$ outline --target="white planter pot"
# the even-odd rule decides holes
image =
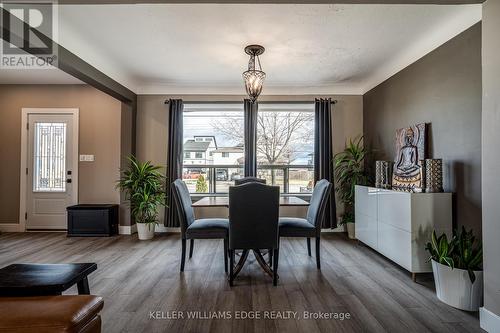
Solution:
[[[458,268],[452,269],[433,260],[432,261],[433,272],[436,288],[436,293],[439,300],[449,305],[462,310],[471,311],[477,311],[482,304],[483,298],[483,271],[474,271],[477,280],[472,285],[467,270],[457,269]]]
[[[351,239],[356,239],[355,232],[355,224],[353,223],[346,223],[347,233],[348,231],[348,237]]]
[[[155,229],[156,225],[153,223],[137,223],[137,227],[138,237],[141,240],[148,240],[153,238],[154,236]]]

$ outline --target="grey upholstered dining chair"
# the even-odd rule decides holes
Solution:
[[[263,183],[261,184],[266,184],[266,180],[260,178],[248,176],[240,179],[236,179],[235,182],[235,184],[236,186],[252,182]]]
[[[329,181],[322,179],[316,183],[313,192],[308,210],[305,218],[283,217],[279,219],[279,231],[280,237],[306,237],[307,241],[308,255],[311,256],[311,249],[310,238],[315,236],[316,242],[316,259],[317,269],[321,269],[320,256],[320,245],[321,225],[324,218],[326,206],[331,192],[332,185]]]
[[[256,182],[251,182],[237,186],[233,186],[229,188],[229,255],[230,262],[229,275],[229,283],[232,287],[235,276],[238,272],[234,273],[234,262],[235,250],[253,250],[255,254],[261,258],[259,249],[269,249],[274,252],[274,266],[272,270],[273,280],[273,284],[277,285],[277,271],[279,256],[279,235],[278,231],[279,209],[279,200],[280,190],[278,186],[268,186],[264,184]],[[270,273],[271,269],[264,260],[260,260],[261,265],[266,265],[265,267]]]
[[[266,179],[263,179],[251,176],[248,176],[243,178],[235,180],[235,186],[243,185],[244,184],[248,183],[255,182],[263,184],[266,184]],[[272,265],[272,259],[273,251],[270,249],[269,248],[267,253],[269,257],[269,265]]]
[[[224,218],[218,218],[196,219],[194,213],[190,196],[187,186],[182,180],[178,179],[172,183],[173,197],[181,228],[182,248],[180,272],[184,271],[186,251],[186,241],[190,238],[190,244],[189,259],[193,255],[194,239],[224,239],[224,260],[225,272],[227,273],[228,234],[229,230],[229,220]]]

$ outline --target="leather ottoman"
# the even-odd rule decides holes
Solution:
[[[103,307],[103,301],[101,297],[89,295],[64,295],[60,296],[15,297],[0,297],[0,332],[35,332],[39,333],[52,332],[81,332],[90,333],[101,332],[101,320],[99,313]]]

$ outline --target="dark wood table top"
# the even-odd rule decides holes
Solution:
[[[89,274],[97,269],[96,263],[73,263],[71,264],[13,264],[0,269],[0,296],[24,296],[47,295],[56,295],[61,293],[76,284],[87,278]]]
[[[229,207],[229,197],[225,196],[208,196],[202,198],[196,202],[192,204],[192,207]],[[281,196],[280,199],[280,206],[308,206],[309,202],[294,196]]]

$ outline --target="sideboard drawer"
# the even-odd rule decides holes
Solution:
[[[379,220],[378,227],[378,251],[382,254],[400,265],[410,271],[412,267],[412,252],[411,246],[412,244],[411,233],[400,229],[388,224],[382,223]]]
[[[411,198],[409,193],[383,190],[379,192],[378,199],[378,219],[379,221],[409,232],[411,231]]]
[[[376,218],[370,217],[365,215],[359,212],[356,216],[355,230],[356,238],[376,250],[378,246],[377,241],[377,222]]]
[[[377,217],[377,205],[378,199],[377,194],[378,196],[379,189],[369,187],[361,186],[356,186],[355,193],[356,210],[356,214],[363,213],[364,215],[372,217],[376,219]]]

